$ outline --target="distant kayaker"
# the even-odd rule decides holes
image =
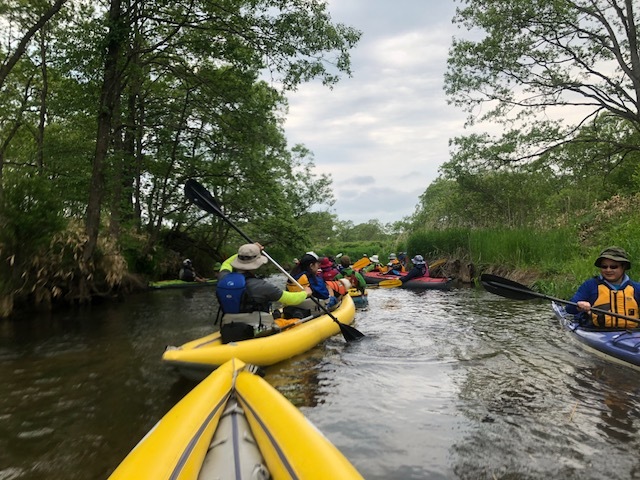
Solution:
[[[389,257],[389,261],[387,264],[386,269],[384,273],[388,275],[400,275],[406,272],[406,270],[403,265],[398,261],[396,253],[390,253],[388,259]]]
[[[397,258],[399,262],[407,272],[408,270],[408,261],[407,252],[399,252],[397,256]]]
[[[342,278],[347,278],[350,282],[353,288],[357,288],[360,292],[364,293],[367,285],[365,279],[360,272],[355,271],[352,267],[350,257],[346,255],[343,255],[340,260],[340,263],[342,267],[341,272],[335,276],[336,281]]]
[[[600,327],[625,328],[637,328],[639,323],[617,317],[601,314],[589,313],[592,307],[640,319],[639,307],[640,303],[640,283],[632,281],[626,273],[631,267],[631,263],[625,250],[616,246],[604,248],[593,264],[600,269],[600,274],[585,281],[570,300],[578,305],[566,305],[566,311],[571,314],[578,314],[585,324]]]
[[[343,281],[332,281],[326,282],[318,272],[320,268],[321,261],[317,254],[313,252],[308,252],[300,258],[300,262],[290,272],[291,276],[302,286],[311,288],[313,296],[325,307],[330,309],[338,304],[341,296],[348,293],[350,285],[346,286],[349,282],[343,279]],[[312,312],[320,309],[312,300],[304,303]],[[299,291],[299,287],[288,279],[287,286],[288,291]]]
[[[185,259],[183,262],[182,267],[179,272],[179,279],[184,281],[191,282],[205,282],[206,280],[205,278],[198,276],[193,267],[191,259]]]
[[[429,269],[427,264],[422,255],[415,255],[411,260],[413,267],[408,273],[400,278],[400,279],[403,284],[412,279],[429,276]]]
[[[319,272],[322,276],[325,281],[334,280],[335,276],[340,273],[340,272],[336,266],[334,261],[329,257],[323,257],[320,262],[320,268]]]
[[[370,263],[364,267],[363,266],[362,271],[366,273],[374,271],[382,271],[384,268],[379,261],[379,259],[378,255],[372,255],[370,258]]]
[[[299,305],[312,295],[312,290],[308,287],[301,291],[294,292],[282,290],[273,284],[255,275],[255,271],[269,261],[262,253],[262,246],[258,244],[245,244],[240,247],[237,254],[230,257],[221,264],[216,292],[220,304],[221,314],[221,333],[224,343],[253,337],[255,332],[270,328],[273,324],[273,317],[270,311],[272,302],[278,302],[286,306]]]

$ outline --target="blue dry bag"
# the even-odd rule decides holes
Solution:
[[[216,287],[216,292],[222,311],[226,314],[230,314],[241,313],[241,307],[246,285],[246,280],[243,274],[235,272],[231,272],[223,277],[218,283]]]

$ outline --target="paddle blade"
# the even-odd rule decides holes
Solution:
[[[189,201],[209,213],[225,218],[225,217],[218,203],[208,190],[202,185],[194,179],[190,179],[186,181],[184,189],[185,195]]]
[[[435,261],[428,265],[428,266],[431,271],[434,271],[444,265],[447,261],[447,259],[443,258]]]
[[[340,322],[338,322],[340,329],[345,341],[350,342],[354,341],[359,340],[365,336],[365,335],[353,327]]]
[[[401,280],[399,279],[391,279],[387,280],[383,280],[377,284],[380,288],[392,288],[401,287],[403,284]]]
[[[364,257],[354,263],[352,267],[355,270],[359,270],[369,265],[371,262],[369,258]]]
[[[536,298],[545,298],[546,296],[538,293],[521,284],[505,278],[489,274],[482,274],[480,277],[481,282],[486,290],[494,294],[508,298],[518,300],[528,300]]]

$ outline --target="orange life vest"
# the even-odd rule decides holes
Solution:
[[[598,285],[598,296],[594,302],[592,307],[632,317],[639,318],[639,307],[634,295],[635,291],[633,285],[628,285],[620,290],[612,290],[605,284],[602,283]],[[592,313],[592,320],[594,325],[601,327],[630,328],[637,328],[639,323],[609,315]]]
[[[340,296],[348,294],[348,290],[345,285],[341,282],[336,280],[331,280],[325,282],[328,287],[336,294],[334,295]]]

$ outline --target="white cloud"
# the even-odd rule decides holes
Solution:
[[[318,173],[330,173],[334,179],[335,211],[341,220],[350,220],[357,224],[373,219],[386,223],[399,220],[413,213],[422,193],[437,176],[439,166],[449,159],[448,139],[462,133],[465,113],[447,105],[443,89],[443,78],[448,50],[455,27],[450,24],[455,9],[452,3],[439,0],[407,0],[392,2],[381,0],[332,0],[329,7],[333,21],[346,24],[363,31],[361,41],[352,52],[353,78],[345,78],[331,90],[314,82],[302,85],[297,92],[288,95],[290,106],[285,128],[290,144],[303,143],[313,152]]]

